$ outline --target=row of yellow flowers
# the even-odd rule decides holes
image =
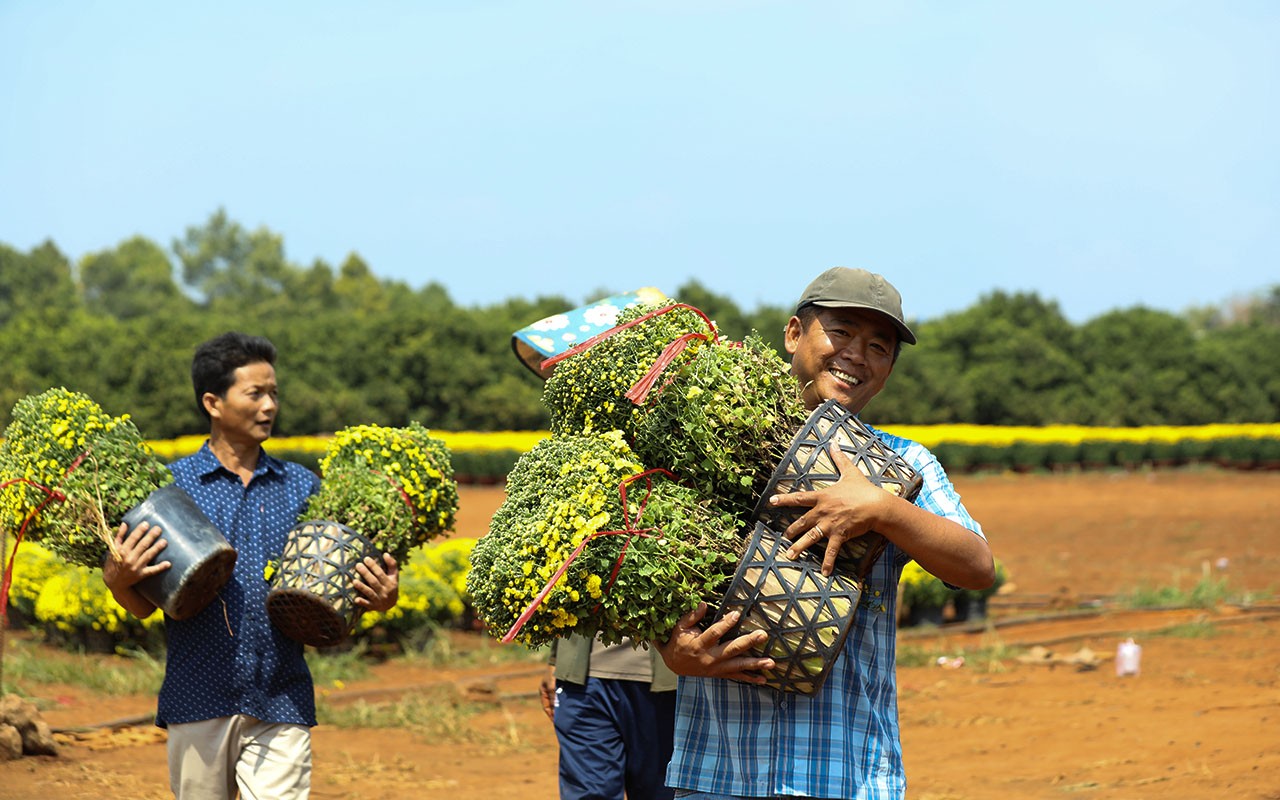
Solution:
[[[1097,427],[1072,425],[1059,425],[1039,427],[956,424],[930,425],[885,425],[885,431],[914,440],[929,448],[942,442],[1004,446],[1017,442],[1078,444],[1085,441],[1148,442],[1206,441],[1237,438],[1280,438],[1280,423],[1243,423],[1190,426]],[[442,440],[454,452],[526,452],[550,434],[544,431],[450,432],[433,430],[431,435]],[[272,439],[272,450],[322,454],[329,444],[331,436],[295,436]],[[196,451],[204,440],[204,436],[185,436],[174,439],[150,441],[150,445],[162,459],[171,460]]]
[[[1097,427],[1076,425],[1030,426],[995,426],[960,424],[932,425],[893,425],[884,427],[886,431],[918,442],[928,448],[943,442],[1003,446],[1017,442],[1078,444],[1087,441],[1133,442],[1138,443],[1195,440],[1206,441],[1240,438],[1280,438],[1280,423],[1242,423],[1187,426]]]
[[[102,581],[100,570],[67,563],[34,542],[25,542],[18,546],[10,592],[10,614],[40,627],[50,640],[74,646],[86,646],[76,635],[93,633],[99,635],[98,646],[150,646],[162,625],[163,613],[158,610],[145,620],[135,620],[116,602]],[[433,625],[458,625],[467,611],[466,577],[469,570],[469,555],[477,540],[469,537],[458,537],[417,547],[402,566],[399,603],[384,613],[369,612],[362,615],[354,636],[358,640],[378,633],[392,640],[410,640]],[[15,550],[12,538],[6,542],[6,561]]]
[[[543,431],[459,432],[448,432],[431,429],[431,436],[443,441],[452,452],[496,452],[505,451],[526,452],[550,433]],[[332,440],[331,435],[273,437],[269,446],[272,451],[291,451],[323,455]],[[148,443],[161,459],[170,461],[189,454],[199,449],[206,437],[201,434],[165,440],[153,440]]]

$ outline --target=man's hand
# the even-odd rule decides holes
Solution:
[[[381,564],[372,557],[367,557],[355,566],[358,577],[353,583],[362,596],[356,598],[354,602],[368,610],[382,612],[393,608],[398,601],[398,568],[396,560],[388,553],[384,553]]]
[[[743,655],[750,649],[767,641],[769,635],[763,631],[754,631],[737,637],[727,643],[720,643],[720,639],[738,622],[739,614],[735,610],[703,631],[698,625],[707,612],[707,604],[701,603],[697,609],[681,617],[668,640],[656,645],[666,665],[676,674],[688,676],[725,678],[763,685],[767,678],[755,671],[774,668],[774,659]]]
[[[837,557],[844,542],[865,534],[872,529],[882,504],[893,500],[894,496],[870,482],[838,445],[832,444],[829,452],[841,476],[836,483],[821,490],[774,495],[769,500],[770,505],[777,507],[809,507],[809,511],[789,526],[783,534],[794,541],[786,555],[791,558],[826,539],[822,573],[828,576],[833,573]]]
[[[131,531],[125,523],[121,524],[114,539],[116,556],[108,556],[103,566],[103,581],[112,592],[128,589],[144,579],[169,569],[172,564],[168,561],[150,564],[168,544],[162,537],[162,529],[143,521]]]
[[[554,721],[555,707],[554,701],[556,690],[555,674],[553,665],[549,665],[547,670],[541,678],[539,689],[540,698],[543,711],[550,720]]]

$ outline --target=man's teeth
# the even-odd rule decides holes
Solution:
[[[845,383],[856,386],[860,383],[859,379],[849,374],[837,369],[829,369],[830,373],[838,380]]]

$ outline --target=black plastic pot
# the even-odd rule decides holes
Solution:
[[[142,522],[162,528],[162,537],[168,544],[155,560],[171,562],[170,568],[138,583],[136,587],[140,594],[161,609],[170,617],[180,620],[194,616],[207,606],[231,577],[237,555],[226,539],[185,491],[171,483],[152,492],[148,498],[125,514],[122,521],[131,529]]]

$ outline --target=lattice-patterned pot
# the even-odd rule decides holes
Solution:
[[[367,556],[379,558],[381,553],[367,537],[346,526],[329,520],[311,520],[297,524],[289,533],[279,567],[272,576],[267,602],[268,617],[284,634],[297,641],[317,647],[340,645],[350,634],[364,609],[354,602],[358,594],[353,583],[358,577],[354,567]]]
[[[740,621],[725,639],[762,629],[770,634],[766,643],[750,651],[751,656],[773,658],[776,667],[764,672],[768,686],[779,691],[812,694],[819,690],[845,643],[862,589],[859,580],[837,571],[828,577],[821,574],[821,555],[808,549],[793,560],[785,556],[791,542],[762,523],[757,523],[734,575],[719,604],[717,619],[734,610],[740,612]]]
[[[823,489],[840,480],[839,470],[830,453],[831,444],[836,444],[872,483],[904,499],[913,500],[920,490],[923,480],[898,454],[878,439],[871,430],[835,400],[828,400],[814,410],[795,436],[773,474],[754,511],[752,518],[781,533],[808,510],[802,507],[775,507],[768,504],[770,495]],[[883,549],[886,541],[878,534],[873,532],[844,543],[836,567],[847,574],[863,578]]]

